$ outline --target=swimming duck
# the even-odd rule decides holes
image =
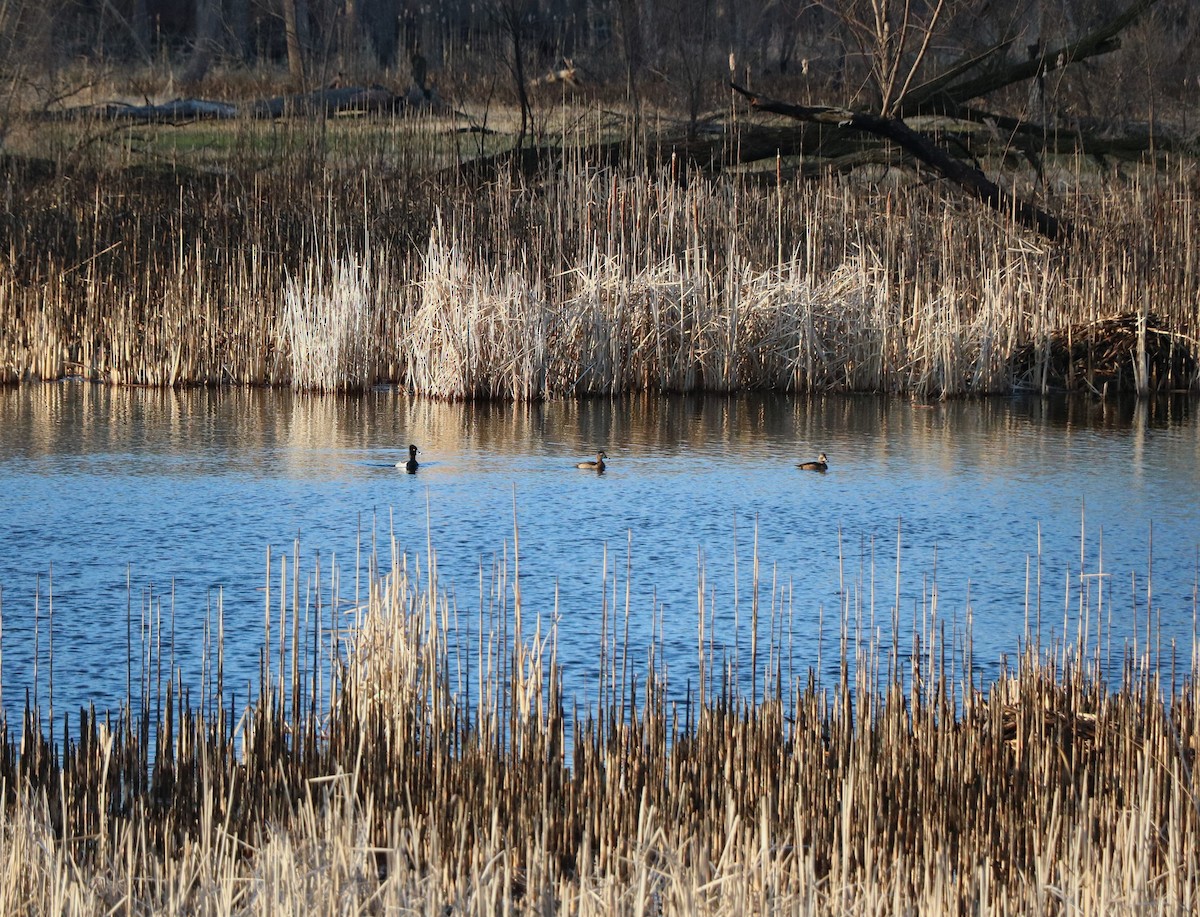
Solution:
[[[577,463],[576,467],[580,469],[591,470],[601,473],[605,470],[606,466],[604,461],[607,457],[606,452],[600,451],[594,461],[586,461]]]
[[[817,460],[799,463],[797,467],[804,470],[808,470],[824,472],[828,469],[828,462],[826,454],[822,452],[819,456]]]
[[[418,471],[419,464],[416,457],[419,451],[417,446],[410,444],[408,448],[409,452],[409,458],[405,461],[397,462],[395,467],[399,468],[403,467],[409,474],[414,474]]]

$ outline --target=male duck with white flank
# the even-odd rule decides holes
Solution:
[[[826,454],[821,452],[817,460],[799,463],[797,467],[803,470],[808,470],[821,472],[825,472],[828,467],[828,462]]]
[[[419,451],[417,446],[410,444],[408,448],[409,452],[409,457],[406,461],[396,462],[396,468],[404,468],[410,474],[414,474],[418,471],[419,464],[416,457]]]

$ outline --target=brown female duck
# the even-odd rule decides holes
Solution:
[[[606,467],[605,462],[607,456],[604,451],[599,451],[594,461],[590,460],[577,463],[576,468],[595,471],[599,473],[604,472]]]

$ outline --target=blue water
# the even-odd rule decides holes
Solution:
[[[425,570],[428,544],[436,550],[439,582],[458,608],[460,634],[476,647],[481,605],[486,632],[511,608],[512,544],[517,527],[525,629],[557,619],[559,655],[569,692],[587,702],[595,693],[603,644],[623,652],[628,588],[630,666],[645,669],[652,637],[659,646],[657,664],[678,696],[696,681],[699,655],[698,586],[703,575],[705,643],[719,659],[737,649],[743,684],[748,680],[755,541],[759,560],[758,691],[769,659],[784,678],[836,674],[840,614],[848,611],[851,630],[887,649],[896,635],[907,652],[914,632],[939,638],[959,661],[969,617],[974,666],[985,678],[1020,650],[1028,626],[1047,646],[1088,617],[1089,652],[1116,673],[1125,650],[1144,650],[1147,625],[1165,667],[1172,651],[1190,666],[1200,539],[1200,403],[1184,398],[1156,401],[1004,399],[928,405],[881,397],[677,397],[521,406],[429,403],[387,389],[349,398],[257,390],[171,391],[116,389],[70,382],[0,389],[0,579],[3,620],[3,702],[11,714],[33,693],[48,707],[53,639],[53,700],[57,717],[87,704],[116,709],[150,653],[196,691],[212,673],[218,603],[223,613],[225,694],[256,685],[264,639],[264,582],[268,548],[273,553],[272,601],[277,603],[280,556],[300,549],[300,594],[316,620],[315,592],[307,591],[320,556],[323,617],[329,619],[331,569],[339,570],[341,611],[351,604],[372,540],[384,547],[389,536]],[[600,449],[610,457],[603,476],[572,467]],[[824,451],[830,460],[827,474],[800,471],[794,464]],[[416,476],[396,469],[411,441],[422,449]]]

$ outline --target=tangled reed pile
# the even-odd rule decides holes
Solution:
[[[502,627],[479,638],[464,678],[457,611],[436,584],[394,553],[391,573],[374,576],[353,628],[324,633],[281,596],[277,621],[278,665],[241,722],[210,701],[193,710],[174,690],[143,708],[162,712],[109,728],[87,712],[72,737],[44,737],[33,714],[0,755],[4,803],[0,832],[0,909],[5,913],[107,914],[520,913],[638,914],[851,913],[1191,913],[1200,891],[1200,810],[1194,773],[1200,726],[1192,678],[1173,688],[1146,656],[1130,653],[1119,690],[1100,683],[1080,647],[1023,656],[1018,667],[984,690],[939,646],[883,655],[854,650],[843,629],[841,677],[825,688],[812,677],[747,698],[712,666],[686,704],[668,702],[664,674],[651,657],[641,678],[619,653],[602,653],[601,698],[588,716],[565,716],[553,633],[523,617],[517,580]],[[332,692],[322,686],[317,647],[342,645]]]
[[[949,202],[939,189],[887,177],[874,185],[842,176],[817,181],[741,175],[708,176],[588,164],[582,146],[536,181],[502,171],[488,179],[370,161],[227,169],[219,174],[142,166],[77,174],[0,161],[10,202],[0,220],[0,382],[80,376],[97,381],[165,386],[226,383],[287,385],[306,390],[357,390],[388,381],[437,398],[535,399],[639,391],[747,390],[912,392],[927,396],[991,393],[1059,384],[1054,342],[1068,330],[1126,315],[1158,318],[1155,340],[1181,354],[1142,388],[1196,389],[1200,328],[1200,235],[1188,165],[1139,171],[1126,183],[1081,174],[1049,204],[1082,230],[1066,243],[1050,245],[973,204]],[[1097,346],[1088,357],[1104,377],[1135,387],[1138,355]]]
[[[1048,341],[1022,346],[1013,356],[1014,384],[1017,389],[1037,391],[1052,387],[1059,390],[1087,390],[1100,395],[1107,391],[1158,390],[1164,386],[1161,380],[1185,380],[1198,377],[1200,351],[1168,328],[1154,315],[1125,314],[1080,325],[1072,325],[1058,331]]]

